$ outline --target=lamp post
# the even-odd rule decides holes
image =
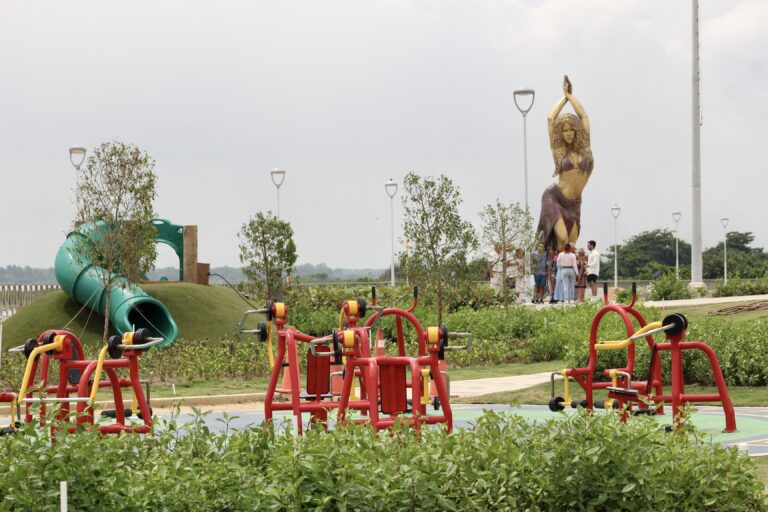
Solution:
[[[526,214],[527,216],[529,211],[528,190],[527,150],[527,114],[531,109],[535,100],[535,90],[530,88],[521,88],[514,91],[513,98],[516,106],[522,115],[524,132],[524,194]],[[523,269],[525,288],[524,292],[527,301],[527,296],[529,287],[528,262],[528,250],[526,247],[524,257],[525,264]],[[530,102],[526,107],[520,104],[527,102],[530,96]]]
[[[617,280],[618,272],[618,255],[617,232],[617,220],[621,212],[621,208],[615,203],[611,209],[611,212],[614,218],[614,288],[617,288],[618,278]]]
[[[390,282],[390,286],[395,287],[395,273],[394,250],[394,196],[396,195],[398,184],[391,179],[385,183],[385,190],[390,199],[391,236],[391,249]]]
[[[69,148],[70,161],[77,171],[79,171],[81,166],[85,159],[86,153],[86,148],[79,146],[74,146]]]
[[[277,189],[277,218],[280,218],[280,195],[279,191],[282,184],[285,178],[286,171],[279,168],[275,168],[270,172],[272,180]]]
[[[524,135],[524,180],[525,206],[527,211],[529,207],[528,196],[528,184],[527,161],[527,125],[526,121],[527,117],[527,113],[531,110],[535,99],[535,90],[528,88],[514,90],[513,96],[515,104],[522,115],[523,119]],[[530,95],[530,104],[524,109],[518,101],[518,98],[526,98]]]
[[[672,213],[672,216],[675,223],[675,258],[676,278],[679,279],[679,261],[678,238],[678,223],[681,218],[681,212],[677,211]]]
[[[724,255],[723,259],[724,271],[724,284],[727,284],[727,278],[728,280],[727,271],[727,226],[729,222],[729,218],[725,217],[720,219],[722,225],[724,230]]]

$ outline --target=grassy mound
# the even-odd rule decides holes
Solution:
[[[215,340],[234,334],[237,324],[240,320],[244,311],[250,308],[235,292],[228,288],[217,286],[204,286],[185,283],[168,283],[166,284],[145,284],[141,287],[149,294],[165,304],[178,324],[180,339],[206,339]],[[68,324],[67,329],[76,334],[85,344],[97,345],[101,342],[104,319],[86,307],[81,311],[82,306],[70,298],[61,290],[46,295],[20,310],[3,324],[3,349],[24,343],[25,339],[39,336],[44,330],[64,328]]]

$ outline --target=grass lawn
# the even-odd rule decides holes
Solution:
[[[500,404],[547,404],[550,398],[550,383],[544,383],[526,389],[504,392],[500,392],[474,397],[470,397],[454,400],[459,403]],[[728,389],[733,406],[768,406],[768,394],[765,387],[732,386]],[[686,385],[686,392],[698,394],[703,393],[716,393],[717,389],[713,387],[694,385]],[[571,382],[571,393],[573,399],[584,399],[584,393],[579,385]],[[557,396],[563,396],[563,384],[561,380],[556,380],[555,392]],[[607,399],[607,391],[599,390],[594,393],[594,399]],[[669,386],[664,389],[668,390]]]

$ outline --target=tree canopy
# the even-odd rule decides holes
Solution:
[[[462,201],[459,190],[448,177],[442,175],[437,178],[419,176],[410,172],[405,178],[404,183],[405,194],[402,200],[404,209],[403,235],[412,243],[412,253],[401,256],[410,282],[434,290],[437,298],[438,322],[442,322],[445,288],[451,284],[452,280],[468,272],[458,272],[467,266],[468,255],[477,248],[477,237],[471,224],[460,216],[458,209]]]
[[[87,227],[87,242],[76,244],[73,256],[84,263],[92,263],[101,269],[97,274],[105,289],[104,342],[108,335],[111,289],[116,286],[123,287],[139,281],[153,266],[156,256],[155,229],[151,222],[155,215],[153,207],[156,191],[155,161],[136,146],[115,140],[104,143],[94,149],[79,172],[76,193],[77,210],[74,228]]]
[[[244,265],[243,271],[255,289],[269,299],[279,298],[283,292],[283,274],[291,275],[297,256],[296,248],[293,238],[293,231],[289,222],[279,219],[270,212],[265,213],[259,212],[243,224],[238,236],[240,241],[240,261]]]

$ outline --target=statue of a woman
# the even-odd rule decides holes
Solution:
[[[550,143],[555,165],[554,176],[558,177],[557,181],[545,189],[542,198],[542,205],[538,228],[542,243],[548,248],[553,248],[559,253],[567,243],[575,244],[579,236],[580,224],[581,194],[591,175],[594,163],[590,146],[590,129],[588,117],[582,105],[572,94],[572,84],[566,75],[563,82],[564,96],[556,102],[548,117],[548,124]],[[570,102],[577,115],[560,113],[566,102]]]

